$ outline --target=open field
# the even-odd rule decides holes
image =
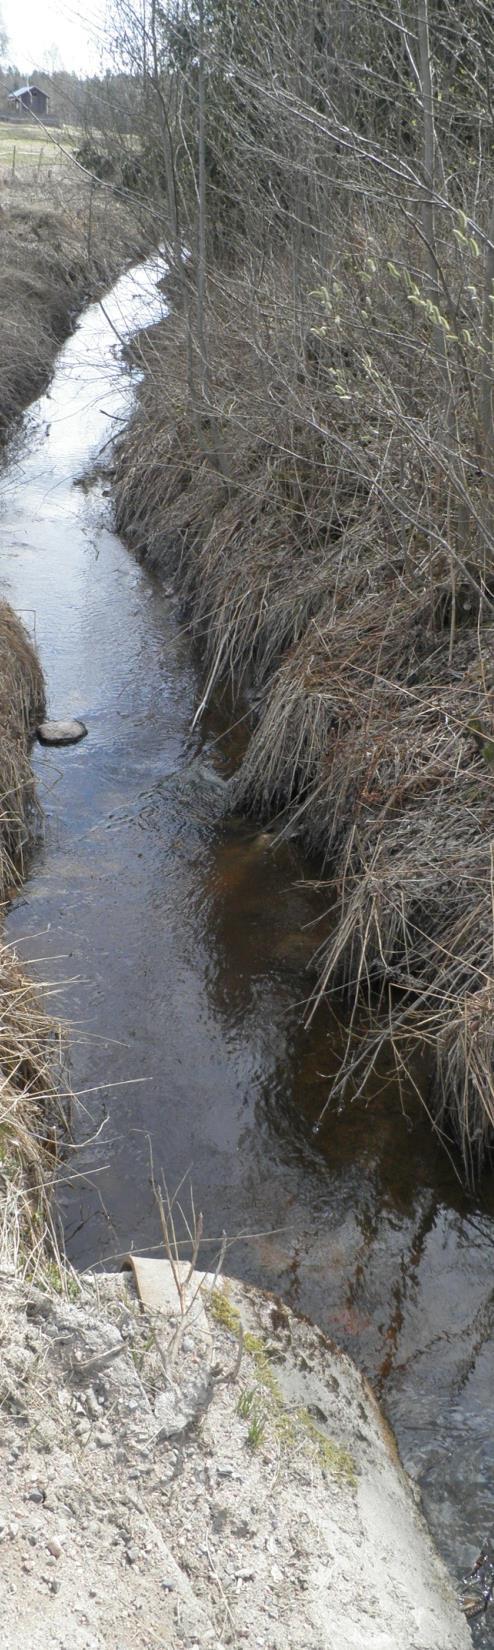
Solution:
[[[18,183],[44,188],[47,182],[71,175],[73,171],[70,160],[62,151],[73,152],[77,147],[81,136],[70,128],[53,128],[50,133],[33,122],[24,124],[0,123],[0,186],[2,190]]]

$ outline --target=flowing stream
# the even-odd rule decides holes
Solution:
[[[228,815],[224,785],[240,754],[246,726],[223,698],[192,731],[202,678],[177,596],[140,568],[112,530],[104,468],[109,442],[131,410],[134,387],[118,341],[162,314],[158,265],[153,260],[121,278],[103,305],[90,306],[59,356],[49,393],[32,406],[8,452],[1,480],[1,587],[36,639],[46,676],[51,716],[83,716],[90,733],[81,745],[62,751],[35,748],[34,761],[46,819],[45,836],[32,857],[29,879],[9,915],[8,935],[52,992],[53,1005],[70,1021],[70,1080],[82,1099],[76,1127],[80,1150],[71,1154],[59,1197],[69,1257],[75,1266],[114,1265],[130,1246],[149,1252],[161,1242],[152,1174],[174,1191],[182,1182],[181,1202],[204,1212],[205,1259],[214,1255],[223,1230],[229,1241],[226,1268],[279,1293],[347,1348],[371,1378],[396,1431],[404,1462],[419,1484],[432,1530],[456,1578],[471,1564],[494,1520],[494,1444],[492,1362],[494,1195],[492,1176],[473,1197],[463,1191],[454,1165],[435,1141],[422,1110],[381,1072],[363,1101],[329,1113],[317,1138],[312,1129],[337,1065],[339,1035],[329,1038],[326,1015],[303,1031],[300,1008],[311,986],[307,965],[321,931],[322,899],[311,868],[295,847]],[[494,1647],[494,1618],[476,1631],[477,1644]]]

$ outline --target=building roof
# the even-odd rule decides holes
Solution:
[[[45,96],[48,94],[43,93],[41,89],[34,85],[24,85],[12,91],[9,95],[9,99],[16,99],[24,95],[36,92]]]

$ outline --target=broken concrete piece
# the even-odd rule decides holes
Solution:
[[[184,1289],[188,1278],[186,1312],[188,1325],[207,1331],[209,1339],[208,1320],[203,1305],[203,1288],[209,1287],[213,1279],[197,1271],[190,1280],[190,1270],[187,1264],[177,1261],[173,1270],[168,1260],[137,1256],[131,1251],[123,1263],[123,1269],[133,1271],[138,1297],[142,1307],[149,1311],[163,1313],[169,1318],[179,1317],[185,1304],[179,1292]]]
[[[77,719],[67,719],[65,720],[47,720],[40,724],[36,730],[37,738],[41,743],[49,745],[66,745],[76,743],[86,736],[88,731],[84,723]]]

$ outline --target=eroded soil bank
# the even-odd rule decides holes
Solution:
[[[115,339],[161,313],[154,268],[137,280],[126,276],[102,309],[93,307],[62,351],[49,395],[32,408],[11,454],[3,490],[2,567],[11,600],[35,632],[48,683],[48,714],[83,716],[90,737],[62,755],[36,750],[35,765],[46,814],[46,837],[8,926],[40,977],[58,983],[57,1003],[71,1019],[71,1077],[84,1102],[77,1129],[82,1146],[60,1195],[70,1257],[78,1266],[114,1264],[130,1246],[149,1252],[161,1243],[150,1161],[172,1191],[185,1175],[204,1214],[205,1261],[226,1229],[228,1271],[274,1289],[347,1347],[383,1396],[397,1430],[402,1456],[418,1481],[432,1525],[456,1577],[474,1561],[492,1513],[490,1337],[494,1225],[488,1192],[468,1197],[413,1098],[378,1071],[359,1105],[330,1112],[317,1139],[311,1129],[339,1063],[341,1029],[329,1044],[325,1015],[303,1032],[300,1009],[310,987],[305,964],[320,930],[321,900],[311,868],[291,842],[274,846],[269,834],[231,816],[223,782],[237,765],[242,729],[231,730],[231,706],[217,702],[192,732],[203,679],[176,596],[134,561],[112,529],[97,463],[117,425],[128,416],[133,388]]]

